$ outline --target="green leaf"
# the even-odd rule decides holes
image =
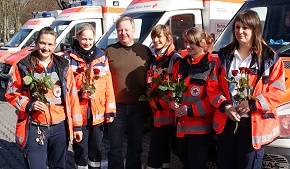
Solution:
[[[54,84],[51,79],[45,79],[44,83],[46,87],[52,90],[54,86]]]
[[[23,80],[25,85],[29,85],[32,81],[34,79],[30,78],[32,77],[28,75],[24,77]]]
[[[30,90],[32,90],[34,88],[35,84],[34,83],[30,83]]]
[[[158,88],[163,91],[166,91],[168,89],[166,88],[168,87],[159,85]]]

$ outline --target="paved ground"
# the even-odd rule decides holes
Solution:
[[[5,90],[1,88],[0,91],[0,169],[25,169],[25,167],[22,155],[22,151],[21,147],[16,144],[14,140],[15,125],[16,117],[15,108],[5,101],[4,94]],[[150,137],[150,133],[145,133],[143,139],[143,148],[144,150],[142,154],[142,162],[143,166],[145,166],[147,159],[149,148]],[[102,154],[103,158],[102,165],[102,169],[107,169],[107,159],[106,154],[109,148],[108,141],[108,137],[106,133],[104,134]],[[172,154],[171,159],[171,169],[181,169],[182,167],[181,163],[176,155]],[[70,169],[74,168],[74,164],[73,153],[71,147],[69,149],[69,154],[66,169]],[[124,146],[126,147],[126,143]]]

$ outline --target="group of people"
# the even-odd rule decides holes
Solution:
[[[279,124],[275,109],[285,91],[283,63],[276,53],[262,40],[262,27],[257,13],[247,9],[237,15],[232,26],[233,42],[220,50],[217,57],[211,56],[214,40],[204,29],[193,27],[183,32],[184,46],[188,54],[183,57],[175,50],[171,31],[168,25],[156,25],[151,32],[153,48],[149,48],[139,43],[134,41],[135,26],[133,19],[127,16],[121,17],[116,21],[116,28],[119,42],[110,45],[102,51],[94,45],[95,30],[91,25],[86,23],[80,26],[75,40],[69,50],[61,57],[54,55],[56,35],[52,28],[46,27],[41,30],[36,40],[36,50],[15,65],[5,96],[8,102],[18,109],[18,117],[16,125],[16,142],[25,149],[24,157],[27,168],[65,168],[69,141],[73,146],[75,165],[75,169],[83,169],[87,168],[96,169],[101,168],[101,151],[104,123],[108,123],[108,128],[110,147],[108,154],[108,169],[124,169],[123,144],[127,137],[127,145],[125,169],[141,169],[142,142],[146,101],[141,101],[139,97],[159,87],[153,84],[152,77],[160,76],[164,79],[177,79],[186,84],[187,88],[182,94],[181,102],[172,99],[172,93],[168,92],[162,95],[156,95],[149,102],[152,112],[152,124],[150,148],[146,169],[170,168],[170,138],[175,138],[179,157],[184,169],[206,169],[210,139],[214,132],[218,133],[217,154],[217,169],[261,169],[265,146],[279,136]],[[247,69],[248,84],[254,87],[250,93],[253,97],[239,101],[234,97],[237,93],[237,86],[227,81],[226,77],[233,79],[238,82],[242,77],[243,72],[236,74],[231,72]],[[32,78],[34,85],[27,85],[25,77],[31,74],[40,81],[50,75],[54,88],[46,88],[43,97],[49,98],[46,104],[35,97],[40,91],[35,90],[38,81]]]

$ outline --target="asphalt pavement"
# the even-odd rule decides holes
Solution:
[[[20,146],[15,143],[15,124],[17,116],[16,115],[16,109],[8,103],[6,101],[4,97],[5,90],[0,87],[0,169],[24,169],[26,168],[24,163],[22,149]],[[150,132],[144,133],[143,142],[143,151],[141,159],[143,168],[145,168],[148,156],[149,147],[150,143]],[[102,149],[102,169],[107,169],[107,152],[109,149],[109,143],[108,136],[107,132],[104,132],[103,144]],[[182,167],[178,157],[172,153],[171,156],[171,160],[170,169],[181,169]],[[68,158],[66,166],[66,169],[74,169],[74,161],[73,152],[71,146],[69,148]],[[123,155],[125,156],[126,143],[125,141]]]

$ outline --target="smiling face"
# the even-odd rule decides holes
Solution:
[[[236,38],[240,45],[247,45],[252,46],[253,40],[253,30],[249,27],[245,25],[238,21],[236,21],[235,24],[234,30],[234,34]]]
[[[52,53],[53,53],[56,46],[56,40],[54,35],[48,34],[41,34],[36,44],[36,48],[38,52],[39,56],[39,59],[43,61],[49,61],[51,58]]]
[[[188,55],[192,56],[192,58],[196,58],[202,54],[204,53],[204,51],[203,47],[199,46],[198,47],[195,43],[191,42],[189,42],[185,37],[184,42],[184,46],[188,53]]]
[[[168,44],[167,39],[163,32],[161,32],[161,33],[154,37],[152,37],[152,41],[155,48],[155,49],[159,50],[161,49]]]
[[[92,31],[88,29],[84,30],[80,33],[81,34],[77,36],[77,41],[78,39],[79,44],[84,50],[88,50],[91,49],[94,43],[94,35],[93,31]]]
[[[122,45],[127,46],[132,46],[134,43],[134,35],[135,31],[132,24],[131,24],[130,20],[124,20],[119,22],[116,28],[117,29],[118,37],[119,40]]]

